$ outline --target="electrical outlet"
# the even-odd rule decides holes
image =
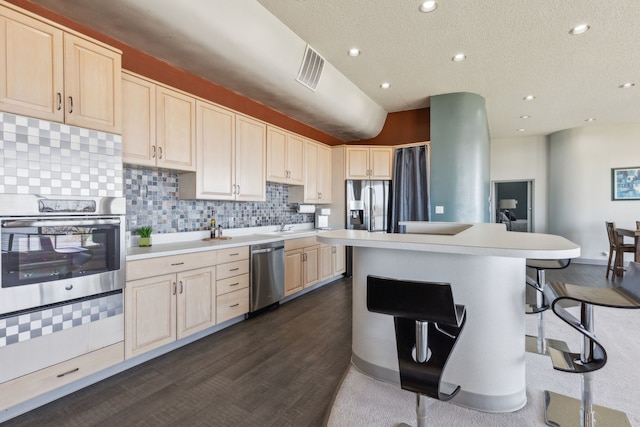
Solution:
[[[435,209],[435,214],[444,214],[444,206],[436,206]]]

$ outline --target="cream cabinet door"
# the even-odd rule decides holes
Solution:
[[[320,247],[320,252],[319,275],[319,280],[323,280],[332,277],[333,273],[332,264],[332,251],[333,247],[330,245],[326,245],[322,244]]]
[[[320,252],[319,245],[312,246],[303,248],[303,285],[305,288],[314,284],[318,282],[320,278],[320,268],[319,264],[320,260]]]
[[[156,103],[156,85],[149,81],[130,74],[122,72],[122,155],[124,163],[149,166],[156,166],[156,113],[155,109]]]
[[[177,338],[180,339],[199,331],[215,325],[216,321],[216,290],[215,267],[183,272],[177,274]]]
[[[69,124],[119,134],[121,133],[121,54],[82,38],[66,33],[64,33],[64,52],[65,122]]]
[[[304,202],[318,202],[318,159],[319,149],[317,143],[310,141],[305,141],[304,150],[304,172],[305,176],[304,183]]]
[[[280,129],[269,126],[267,128],[267,180],[270,181],[282,183],[286,183],[288,178],[287,159],[287,140],[288,136],[286,132]]]
[[[195,154],[196,150],[195,141],[195,99],[183,93],[161,86],[156,86],[156,130],[157,152],[157,166],[172,169],[186,171],[196,171]]]
[[[288,296],[303,289],[302,276],[302,249],[295,250],[290,250],[285,252],[285,288],[284,292],[285,296]]]
[[[196,104],[197,144],[198,167],[196,174],[197,183],[195,183],[196,193],[192,198],[231,200],[235,198],[234,189],[236,169],[235,160],[235,113],[215,105],[197,100]]]
[[[345,147],[346,159],[346,179],[369,179],[369,166],[368,161],[369,155],[369,151],[368,147],[363,146]]]
[[[241,201],[266,201],[266,125],[262,122],[237,114],[236,117],[236,156],[235,160],[236,168],[235,185],[236,200]]]
[[[382,179],[387,180],[392,178],[393,171],[392,167],[393,163],[393,147],[370,147],[369,152],[369,163],[370,179]]]
[[[318,145],[318,163],[317,172],[318,176],[317,181],[318,187],[317,189],[318,193],[318,203],[331,203],[331,150],[329,147],[322,145]]]
[[[64,121],[63,96],[64,79],[63,74],[63,32],[59,29],[6,8],[0,6],[0,97],[0,110],[17,114],[60,122]]]
[[[304,185],[304,140],[297,135],[289,134],[287,139],[286,150],[286,162],[288,174],[287,183],[294,185]]]
[[[176,340],[176,296],[177,286],[175,274],[154,277],[127,282],[125,290],[125,357],[130,358],[146,352]]]

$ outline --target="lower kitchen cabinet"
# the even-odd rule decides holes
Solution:
[[[125,292],[125,357],[130,358],[170,343],[216,324],[216,250],[201,253],[171,256],[127,262],[127,282]],[[139,277],[151,274],[160,274],[150,277]]]
[[[315,237],[309,237],[305,238],[285,240],[285,296],[289,296],[322,280],[321,273],[321,247],[317,242]]]
[[[219,251],[218,257],[218,261],[221,262],[217,267],[217,322],[218,324],[249,312],[249,246],[233,248]]]
[[[119,363],[123,361],[124,345],[122,341],[121,342],[96,350],[80,356],[54,365],[0,384],[0,412],[20,403],[71,383],[82,378]]]
[[[320,280],[324,280],[331,277],[344,273],[346,270],[345,247],[342,245],[330,245],[322,244],[320,247]]]

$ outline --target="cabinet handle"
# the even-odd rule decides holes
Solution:
[[[324,198],[322,197],[323,195],[323,193],[319,192],[318,194],[318,198],[320,199]]]
[[[233,254],[229,254],[229,256],[237,256],[241,254],[238,253],[231,253]]]
[[[228,306],[231,308],[239,306],[239,303],[237,303],[235,304]]]
[[[235,194],[240,195],[240,185],[237,185],[237,193]]]
[[[162,147],[158,147],[158,158],[161,159],[162,159],[163,154],[162,151]]]
[[[177,291],[177,286],[176,282],[173,282],[173,290],[172,294],[175,295],[176,295]]]
[[[238,268],[234,268],[229,270],[230,272],[234,271],[238,271],[240,269]]]
[[[180,283],[180,292],[178,293],[182,294],[183,292],[184,287],[183,285],[183,281],[178,282]]]
[[[303,252],[302,256],[302,260],[303,262],[307,261],[307,254],[304,254]]]
[[[62,106],[62,96],[60,92],[57,93],[58,103],[57,110],[61,110]]]
[[[70,95],[69,98],[69,113],[73,113],[73,99]]]
[[[182,265],[185,263],[183,262],[179,262],[177,263],[173,263],[170,265],[175,266]]]
[[[239,282],[235,282],[237,283],[233,283],[229,285],[230,287],[239,285]]]
[[[60,378],[69,374],[71,374],[79,371],[79,368],[75,368],[73,369],[68,371],[57,375],[58,378]]]
[[[233,184],[233,189],[232,194],[235,194],[233,195],[237,194],[236,191],[236,186],[237,188],[236,184]]]
[[[150,157],[155,158],[156,156],[156,147],[154,144],[152,147],[152,156]]]
[[[336,247],[332,247],[331,251],[332,253],[336,253]]]

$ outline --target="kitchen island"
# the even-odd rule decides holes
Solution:
[[[525,361],[525,321],[524,317],[526,258],[552,259],[573,258],[580,256],[579,246],[559,236],[533,233],[508,232],[503,224],[415,223],[406,223],[409,234],[371,233],[359,230],[342,230],[328,232],[318,236],[318,240],[325,243],[353,246],[353,318],[352,363],[363,372],[378,379],[400,384],[393,321],[391,316],[368,312],[366,305],[366,284],[368,275],[423,281],[451,282],[455,302],[466,306],[467,322],[443,376],[443,382],[461,385],[461,391],[453,400],[456,404],[487,412],[509,412],[518,410],[526,404]]]

